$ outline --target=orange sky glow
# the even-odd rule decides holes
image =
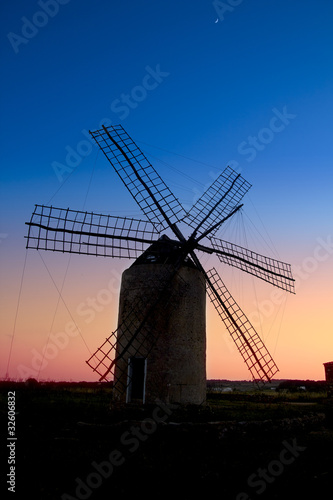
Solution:
[[[9,369],[10,376],[15,379],[36,378],[40,380],[98,381],[98,377],[85,362],[95,350],[116,327],[121,273],[129,263],[84,256],[73,256],[43,252],[41,260],[38,252],[28,251],[27,260],[19,303],[16,289],[12,283],[12,276],[5,276],[8,285],[3,288],[2,307],[3,326],[9,332],[2,344],[1,363],[3,369],[7,366],[10,347],[12,347]],[[229,289],[260,335],[279,368],[276,378],[308,379],[319,380],[324,379],[323,363],[331,360],[333,351],[331,306],[332,302],[331,281],[333,266],[333,255],[322,249],[321,262],[310,259],[308,253],[297,262],[296,294],[292,295],[247,275],[233,279],[238,270],[223,267],[225,281],[232,284]],[[207,379],[251,380],[251,376],[242,359],[214,308],[207,299]],[[12,345],[13,320],[16,316],[15,331]]]

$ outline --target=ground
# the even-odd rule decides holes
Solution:
[[[112,404],[112,389],[109,385],[86,384],[17,384],[2,382],[1,387],[1,436],[2,470],[9,470],[10,448],[6,447],[7,439],[8,410],[7,397],[9,392],[15,392],[15,485],[16,495],[12,498],[27,498],[31,495],[35,500],[109,499],[116,495],[132,495],[142,491],[147,498],[190,495],[195,494],[213,495],[226,500],[317,498],[333,498],[331,482],[332,472],[333,426],[332,403],[325,393],[277,393],[273,391],[237,390],[234,385],[232,392],[209,392],[206,405],[199,407],[167,407],[160,403],[144,407],[118,407]]]

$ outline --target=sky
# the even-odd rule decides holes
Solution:
[[[89,130],[96,130],[103,124],[121,124],[142,150],[187,211],[228,164],[253,185],[243,200],[244,206],[219,232],[220,237],[291,264],[296,282],[296,294],[287,294],[238,270],[221,264],[214,256],[201,256],[205,270],[216,267],[233,297],[253,323],[279,368],[276,378],[323,380],[323,363],[333,360],[332,280],[333,262],[332,195],[333,176],[332,163],[332,88],[333,4],[328,0],[235,0],[217,1],[195,0],[115,0],[111,2],[99,0],[9,0],[1,2],[1,162],[0,241],[1,286],[0,377],[19,379],[93,381],[98,379],[85,362],[117,325],[118,297],[122,271],[132,262],[25,249],[28,222],[36,203],[138,218],[145,218],[108,162],[89,139]],[[252,378],[213,307],[207,302],[207,378],[240,380]]]

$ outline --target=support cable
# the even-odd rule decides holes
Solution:
[[[42,358],[42,362],[40,365],[37,376],[37,380],[39,381],[40,373],[41,369],[44,364],[45,353],[47,350],[48,345],[50,340],[51,333],[52,333],[55,320],[58,310],[61,296],[64,286],[68,271],[71,258],[70,254],[68,261],[64,277],[62,283],[59,295],[58,296],[57,302],[53,316],[47,340],[45,349],[43,349]],[[50,275],[49,269],[48,271],[49,275]],[[46,265],[45,263],[44,261],[44,265]],[[39,250],[38,253],[40,253]]]
[[[91,352],[84,338],[80,329],[76,323],[62,295],[61,291],[58,287],[52,275],[49,270],[47,265],[44,260],[40,252],[38,252],[47,271],[58,293],[60,298],[68,313],[71,319],[75,325],[86,347],[90,354],[91,354]]]
[[[16,327],[19,309],[24,279],[27,260],[27,256],[28,250],[26,250],[25,255],[23,267],[20,284],[19,290],[18,299],[15,316],[14,319],[13,331],[11,340],[7,365],[5,378],[8,379],[9,377],[9,369],[12,353],[14,338],[16,331]]]
[[[58,298],[57,302],[53,316],[49,333],[46,345],[46,349],[43,350],[43,359],[38,372],[38,381],[40,374],[41,368],[43,365],[46,350],[49,343],[50,338],[53,328],[56,316],[59,308],[60,300],[62,301],[71,317],[79,332],[90,354],[92,354],[82,335],[82,333],[78,327],[71,314],[68,307],[65,302],[62,294],[69,269],[70,264],[71,260],[71,255],[70,253],[67,265],[63,280],[59,290],[56,285],[55,281],[52,276],[50,271],[41,255],[40,256],[55,287],[56,287],[58,294]],[[92,171],[90,177],[87,189],[85,196],[82,210],[84,210],[88,196],[90,190],[93,177],[99,152],[98,149],[95,159]]]

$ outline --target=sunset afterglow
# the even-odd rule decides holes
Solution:
[[[198,254],[205,269],[216,267],[229,290],[264,341],[279,369],[275,378],[324,380],[324,363],[333,360],[332,282],[333,268],[332,199],[332,149],[331,130],[332,102],[331,27],[332,5],[328,2],[311,3],[287,2],[241,2],[222,17],[213,2],[132,2],[128,13],[128,2],[64,3],[58,13],[32,35],[23,19],[33,20],[39,5],[35,2],[9,2],[2,15],[3,65],[8,68],[2,83],[1,247],[1,378],[19,379],[97,381],[98,377],[85,362],[117,327],[119,291],[122,273],[133,261],[26,249],[27,225],[35,203],[141,219],[145,217],[88,133],[104,124],[122,124],[187,211],[228,164],[253,185],[242,201],[245,206],[220,228],[217,236],[292,265],[297,294],[293,295],[219,262],[214,255]],[[207,379],[248,380],[252,377],[207,296]],[[24,42],[8,34],[20,35]]]

